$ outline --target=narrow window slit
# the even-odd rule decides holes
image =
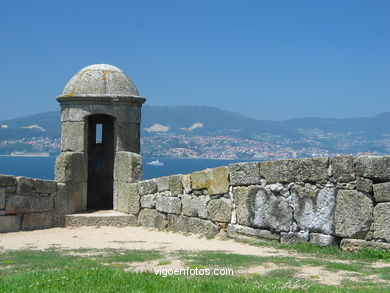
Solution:
[[[95,143],[98,144],[102,144],[103,140],[102,142],[103,136],[103,125],[101,124],[96,124],[96,136]]]

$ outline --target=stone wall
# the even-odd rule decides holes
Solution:
[[[126,191],[117,194],[118,210],[137,216],[139,225],[208,235],[225,234],[231,238],[258,240],[266,239],[279,241],[283,243],[300,243],[309,242],[321,246],[336,245],[340,244],[348,248],[358,244],[367,246],[384,245],[390,241],[390,156],[378,157],[346,157],[300,159],[243,163],[196,172],[189,175],[177,175],[164,177],[127,184]]]
[[[55,226],[61,226],[64,220],[64,216],[67,211],[61,212],[64,202],[66,205],[69,201],[65,198],[63,202],[59,202],[60,194],[55,181],[28,178],[24,177],[17,177],[9,175],[0,175],[0,232],[10,232],[22,230],[29,230],[49,228]]]

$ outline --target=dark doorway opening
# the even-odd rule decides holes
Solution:
[[[113,179],[114,157],[114,117],[102,114],[88,116],[88,170],[87,209],[113,209]]]

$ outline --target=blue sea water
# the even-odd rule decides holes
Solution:
[[[200,159],[159,159],[165,166],[158,166],[145,164],[157,159],[155,158],[145,158],[143,165],[143,178],[148,179],[176,174],[187,174],[205,169],[228,165],[237,162],[243,162],[236,160],[222,160]],[[54,166],[56,157],[18,157],[0,156],[0,174],[5,174],[44,179],[54,179]]]

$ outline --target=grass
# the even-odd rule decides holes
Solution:
[[[288,249],[302,252],[301,258],[276,256],[272,257],[263,257],[232,254],[222,252],[210,251],[193,252],[183,251],[174,256],[180,259],[190,268],[233,268],[237,272],[241,269],[260,265],[264,266],[271,263],[278,267],[261,276],[257,274],[228,277],[204,276],[200,277],[170,276],[164,278],[153,273],[139,273],[126,271],[130,263],[139,262],[156,261],[156,269],[161,265],[169,265],[172,261],[159,251],[131,250],[116,249],[96,250],[81,249],[70,251],[64,251],[53,248],[45,251],[28,250],[20,251],[0,251],[0,292],[134,292],[288,292],[382,292],[389,291],[390,267],[376,268],[371,267],[372,262],[378,260],[388,261],[388,254],[371,250],[353,254],[331,248],[322,252],[313,247],[298,245]],[[318,283],[319,276],[310,276],[306,280],[300,279],[295,276],[300,267],[305,266],[319,266],[329,271],[340,271],[355,277],[359,281],[343,280],[340,287],[324,285]],[[380,281],[370,278],[378,275]],[[349,262],[338,262],[337,259],[346,260]],[[71,255],[73,251],[82,255]]]

